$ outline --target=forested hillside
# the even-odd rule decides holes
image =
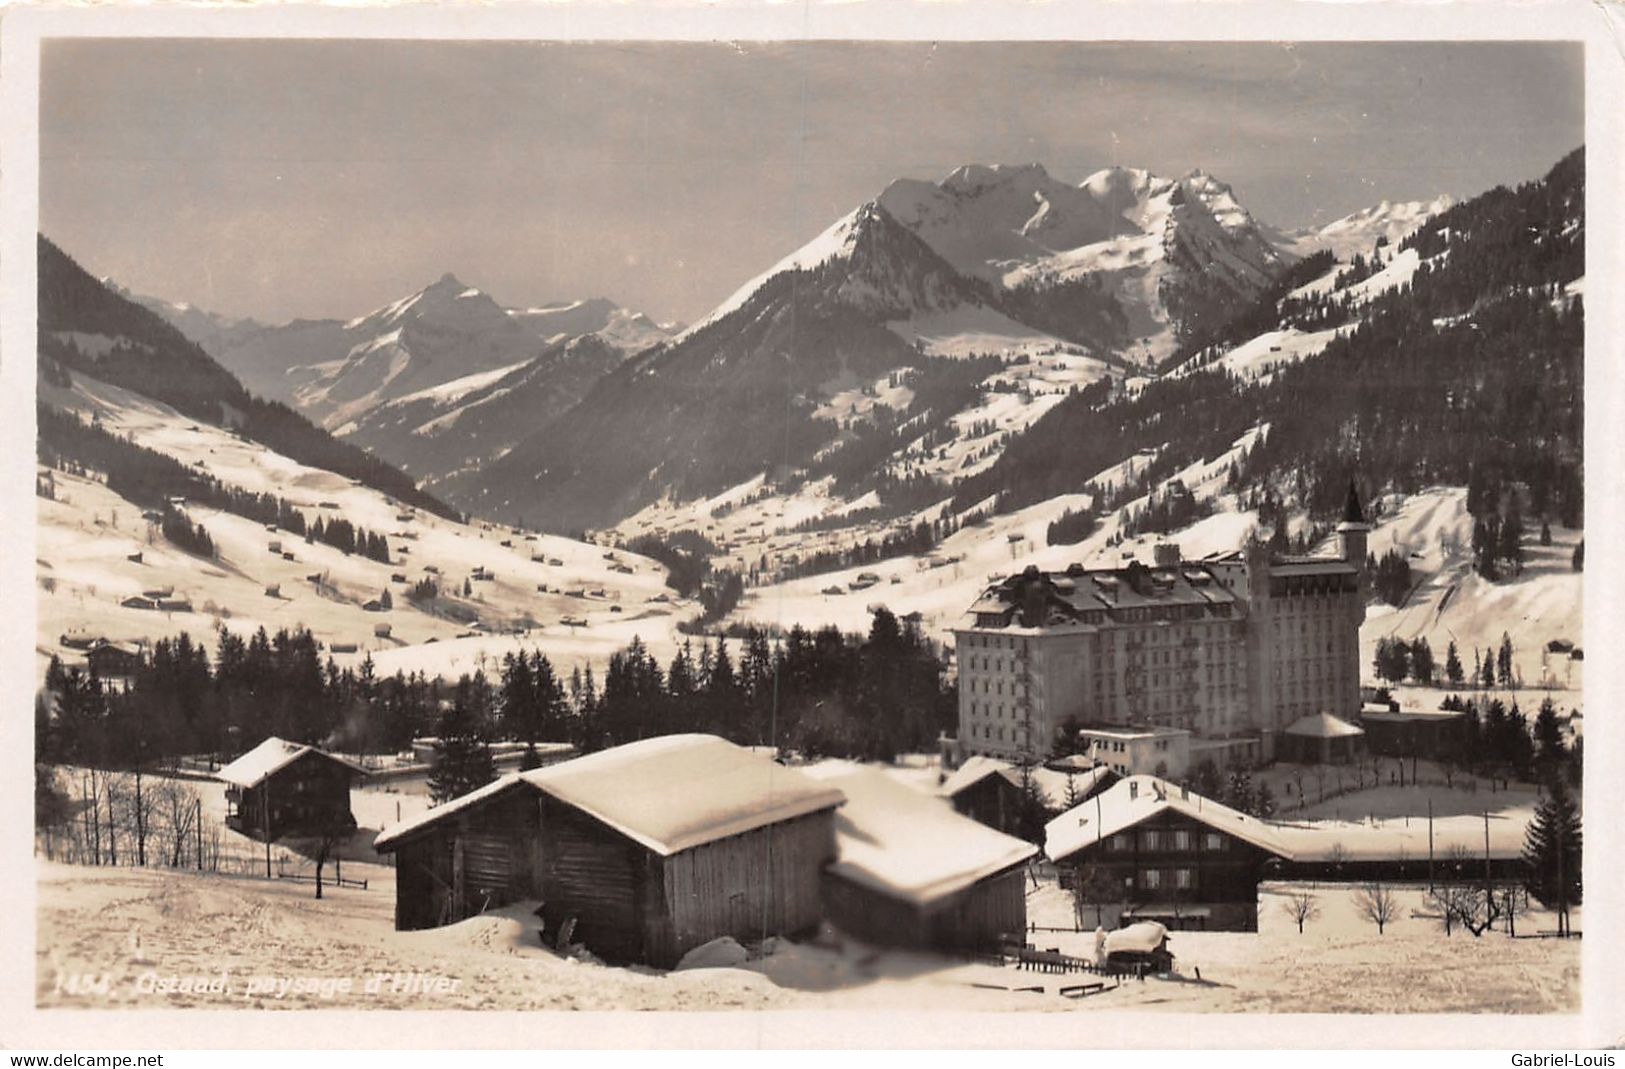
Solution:
[[[955,500],[962,508],[997,495],[1000,511],[1010,511],[1059,494],[1084,490],[1094,475],[1139,450],[1160,449],[1157,459],[1138,473],[1142,490],[1196,460],[1217,457],[1252,426],[1269,429],[1232,469],[1229,488],[1258,500],[1290,498],[1319,518],[1335,512],[1352,473],[1366,492],[1411,491],[1436,483],[1474,486],[1474,513],[1503,511],[1510,496],[1529,513],[1579,527],[1583,516],[1583,299],[1571,286],[1584,272],[1584,154],[1578,149],[1539,181],[1487,193],[1434,217],[1401,244],[1423,260],[1409,283],[1387,291],[1360,307],[1326,298],[1282,297],[1279,287],[1237,322],[1321,329],[1330,322],[1353,324],[1320,355],[1251,381],[1216,370],[1150,382],[1140,393],[1101,404],[1098,397],[1070,397],[1009,445],[998,464],[959,485]]]
[[[358,448],[336,440],[287,407],[251,396],[232,374],[155,313],[120,296],[94,278],[43,235],[38,238],[39,356],[43,375],[53,375],[52,363],[158,400],[195,419],[225,426],[296,461],[338,473],[442,516],[455,517],[456,511],[418,488],[410,477]]]

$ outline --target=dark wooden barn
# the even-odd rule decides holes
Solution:
[[[997,950],[1006,936],[1019,936],[1026,927],[1025,865],[1038,851],[1030,842],[999,832],[955,811],[946,799],[933,797],[901,783],[881,771],[842,763],[816,767],[810,773],[843,793],[848,800],[835,817],[837,857],[824,878],[824,898],[828,919],[841,931],[870,943],[949,952]]]
[[[1046,826],[1046,854],[1060,867],[1069,886],[1081,879],[1096,888],[1096,896],[1120,907],[1124,919],[1158,920],[1171,928],[1199,928],[1233,931],[1257,931],[1258,883],[1268,877],[1267,862],[1291,856],[1269,824],[1150,776],[1130,776],[1102,794],[1062,814]]]
[[[350,789],[366,772],[363,768],[311,746],[291,742],[272,736],[214,774],[227,785],[227,826],[265,842],[296,835],[326,835],[353,829],[356,823],[350,808]]]
[[[991,828],[1020,837],[1023,830],[1024,805],[1021,769],[1010,763],[983,754],[970,757],[939,786],[938,793],[950,801],[955,811]],[[1089,798],[1109,786],[1117,777],[1107,766],[1075,767],[1055,767],[1033,764],[1026,773],[1041,807],[1051,813],[1065,809],[1069,799],[1079,801]]]
[[[1359,721],[1366,732],[1367,747],[1372,754],[1405,758],[1414,757],[1426,760],[1447,760],[1460,756],[1465,742],[1466,717],[1464,713],[1451,711],[1404,711],[1388,706],[1363,710]]]
[[[743,942],[813,929],[822,917],[820,880],[835,851],[834,810],[844,799],[838,790],[711,735],[676,735],[647,740],[507,777],[385,831],[373,845],[397,856],[396,928],[417,929],[446,924],[497,906],[524,900],[540,901],[543,927],[551,935],[572,924],[572,940],[612,962],[639,962],[670,969],[692,948],[726,934]]]

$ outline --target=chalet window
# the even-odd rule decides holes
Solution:
[[[1204,840],[1203,845],[1205,850],[1212,851],[1224,851],[1227,847],[1227,840],[1222,834],[1214,832],[1209,832],[1204,835]]]
[[[1181,830],[1172,831],[1172,848],[1177,851],[1189,851],[1192,846],[1192,833],[1188,830]]]
[[[1132,842],[1131,835],[1127,833],[1120,833],[1112,835],[1107,842],[1108,850],[1115,852],[1127,852],[1131,847]]]
[[[1141,877],[1142,887],[1149,889],[1156,889],[1162,887],[1162,871],[1155,869],[1147,869],[1142,872]]]
[[[1179,889],[1189,889],[1192,885],[1192,870],[1187,868],[1182,868],[1174,870],[1174,886]]]
[[[1146,830],[1142,832],[1142,848],[1147,851],[1155,851],[1161,848],[1162,845],[1160,833],[1156,830]]]

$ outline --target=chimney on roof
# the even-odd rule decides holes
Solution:
[[[1020,591],[1020,604],[1021,626],[1029,628],[1043,627],[1047,600],[1045,587],[1047,582],[1038,572],[1035,566],[1031,566],[1023,573]]]
[[[1181,548],[1177,543],[1167,542],[1158,542],[1154,548],[1154,562],[1158,568],[1170,568],[1178,566],[1182,560]]]
[[[1138,789],[1139,785],[1137,781],[1131,779],[1129,783],[1129,796],[1132,801],[1138,798]]]

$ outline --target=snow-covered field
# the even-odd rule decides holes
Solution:
[[[385,866],[346,866],[346,875],[367,875],[369,888],[330,889],[320,902],[305,884],[146,869],[74,867],[38,861],[37,1003],[42,1007],[159,1008],[412,1008],[609,1010],[860,1009],[1076,1011],[1129,1010],[1288,1012],[1564,1012],[1579,1008],[1579,942],[1550,939],[1444,935],[1438,921],[1422,916],[1421,888],[1401,888],[1402,914],[1382,936],[1353,909],[1350,889],[1323,884],[1313,889],[1322,911],[1301,936],[1281,905],[1288,885],[1265,885],[1260,892],[1260,933],[1174,932],[1175,975],[1122,985],[1082,1000],[1063,998],[1058,990],[1087,976],[1046,974],[919,953],[878,950],[832,936],[802,945],[781,941],[741,967],[662,972],[568,960],[539,945],[536,920],[519,905],[438,929],[404,933],[392,930],[393,871]],[[1073,906],[1048,873],[1029,885],[1029,920],[1071,929]],[[1092,955],[1093,932],[1036,932],[1035,945]],[[1537,913],[1519,918],[1520,933],[1551,927],[1550,918]],[[220,990],[196,990],[198,980],[215,982]]]
[[[1264,885],[1260,894],[1259,933],[1174,932],[1175,976],[1130,984],[1077,1001],[1060,996],[1060,987],[1087,979],[866,946],[827,931],[808,943],[774,942],[740,967],[663,973],[564,959],[541,945],[531,907],[515,905],[434,931],[393,931],[394,872],[367,849],[371,831],[423,812],[428,803],[420,782],[410,780],[351,792],[361,833],[343,854],[346,879],[367,879],[368,887],[330,887],[318,903],[308,883],[168,870],[73,866],[38,860],[38,1001],[41,1006],[354,1007],[735,1010],[739,1009],[1130,1010],[1309,1012],[1558,1012],[1577,1008],[1579,944],[1539,938],[1445,936],[1416,886],[1398,886],[1403,909],[1382,936],[1358,914],[1347,885]],[[1371,788],[1290,812],[1280,832],[1305,856],[1334,841],[1356,858],[1399,838],[1426,852],[1425,807],[1433,801],[1437,849],[1458,841],[1480,848],[1487,809],[1496,852],[1516,848],[1535,801],[1532,789],[1470,791],[1461,783]],[[1034,945],[1092,955],[1093,931],[1073,932],[1072,903],[1045,863],[1028,876],[1028,920],[1042,927],[1068,930],[1032,932]],[[876,769],[922,793],[935,793],[939,773],[934,756],[918,755]],[[1283,906],[1289,889],[1313,892],[1320,910],[1301,936]],[[221,977],[227,990],[158,990],[155,977]],[[211,825],[225,813],[221,784],[194,781]],[[1518,919],[1520,936],[1534,936],[1555,922],[1539,909]],[[259,846],[229,831],[226,852],[258,858]],[[1280,766],[1265,774],[1283,800],[1295,769]],[[1314,797],[1317,769],[1308,769],[1305,793]],[[291,986],[267,988],[257,977],[285,980]]]

